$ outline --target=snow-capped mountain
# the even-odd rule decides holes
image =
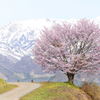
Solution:
[[[52,27],[53,21],[47,20],[30,20],[28,21],[21,21],[13,22],[0,28],[0,54],[7,56],[11,56],[17,59],[19,59],[23,56],[26,55],[30,55],[31,53],[31,51],[35,42],[35,40],[39,35],[42,28],[43,30],[44,26],[48,27],[46,26],[50,27],[51,25]]]
[[[29,79],[34,76],[34,77],[38,76],[38,79],[41,74],[44,79],[44,81],[47,76],[48,78],[47,74],[43,73],[42,70],[38,65],[34,64],[32,59],[30,58],[32,54],[32,49],[34,45],[35,41],[39,36],[41,29],[42,29],[46,26],[47,27],[51,27],[55,21],[46,19],[41,20],[41,19],[38,20],[34,19],[36,20],[21,21],[17,21],[10,23],[9,24],[4,26],[0,28],[0,60],[0,70],[1,76],[5,76],[8,81],[14,81],[22,78],[27,80],[27,79],[31,80]],[[33,76],[32,74],[33,69],[34,70],[34,74]]]

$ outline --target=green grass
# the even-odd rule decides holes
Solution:
[[[8,84],[2,79],[0,79],[0,94],[1,94],[10,90],[18,86],[15,85],[9,84]]]
[[[86,92],[84,92],[80,89],[79,88],[68,83],[43,83],[43,85],[39,88],[28,94],[21,98],[20,100],[91,100],[89,99],[88,99],[87,95],[84,93]]]

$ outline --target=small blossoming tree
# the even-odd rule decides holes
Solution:
[[[73,83],[75,74],[82,71],[89,72],[99,69],[99,66],[95,66],[98,65],[100,62],[100,29],[98,25],[94,24],[95,23],[89,20],[83,19],[79,21],[78,20],[75,24],[63,23],[62,25],[60,24],[55,24],[51,29],[47,28],[45,28],[42,31],[41,35],[38,40],[37,39],[33,52],[34,50],[34,58],[36,62],[42,66],[44,70],[49,71],[56,71],[60,70],[61,71],[66,75],[67,75],[68,79],[69,82]]]

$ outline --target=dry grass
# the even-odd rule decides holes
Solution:
[[[100,100],[100,86],[97,85],[93,83],[84,83],[84,84],[81,89],[87,93],[92,99],[93,100]]]
[[[0,79],[0,94],[8,91],[18,86],[15,85],[9,84],[8,84],[2,79]]]

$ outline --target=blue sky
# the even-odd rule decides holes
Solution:
[[[0,0],[0,25],[3,25],[16,20],[27,20],[37,18],[52,18],[57,19],[55,18],[62,19],[79,18],[94,18],[100,16],[100,0]]]

